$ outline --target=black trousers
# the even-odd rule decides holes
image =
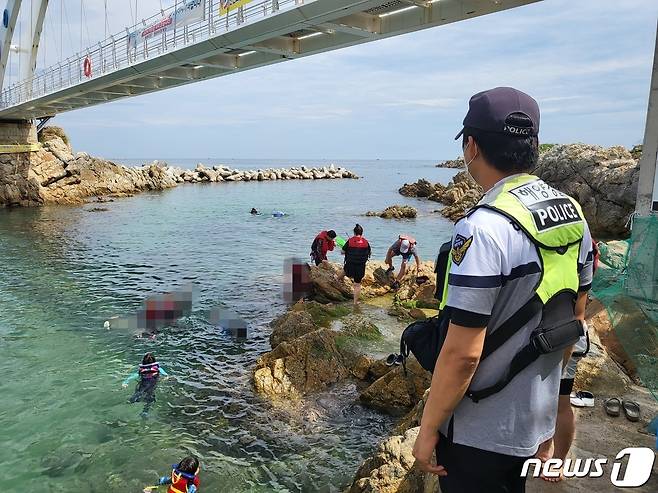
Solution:
[[[530,457],[516,457],[483,450],[454,443],[446,437],[441,435],[436,451],[439,465],[444,466],[448,475],[439,479],[441,493],[524,493],[526,478],[520,477],[523,464]]]

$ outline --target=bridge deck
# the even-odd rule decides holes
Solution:
[[[288,0],[253,0],[241,8],[222,15],[213,9],[211,0],[207,0],[210,6],[204,18],[175,31],[163,31],[138,45],[129,43],[128,36],[116,37],[98,45],[85,54],[71,58],[39,73],[32,79],[9,87],[2,92],[0,98],[0,120],[27,119],[42,117],[123,98],[135,96],[288,60],[445,24],[535,2],[540,0]],[[92,73],[85,75],[85,60],[88,56]]]

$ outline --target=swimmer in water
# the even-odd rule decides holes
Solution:
[[[167,378],[168,374],[160,365],[157,361],[153,353],[148,352],[144,356],[142,362],[139,366],[138,371],[131,374],[122,382],[122,387],[126,388],[131,381],[140,379],[132,396],[129,400],[130,404],[141,401],[145,402],[144,410],[142,414],[147,414],[150,407],[155,400],[155,392],[160,375]]]

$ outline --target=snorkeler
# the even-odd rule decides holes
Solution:
[[[126,388],[131,381],[139,379],[134,394],[130,397],[129,402],[133,403],[141,401],[145,402],[143,414],[147,413],[152,403],[155,402],[155,391],[160,375],[167,378],[168,374],[160,365],[153,354],[149,352],[144,355],[142,362],[139,366],[138,371],[133,373],[126,378],[122,384],[122,387]]]
[[[164,476],[159,479],[159,485],[169,485],[168,493],[197,493],[199,488],[200,482],[199,478],[200,464],[198,459],[193,456],[187,456],[180,463],[172,466],[172,471],[170,476]],[[144,488],[144,493],[149,493],[158,487],[156,486]]]

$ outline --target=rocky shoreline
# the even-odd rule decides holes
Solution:
[[[38,206],[48,204],[79,204],[91,197],[124,197],[148,190],[165,190],[183,183],[264,181],[285,180],[358,179],[356,174],[344,168],[333,165],[320,167],[301,167],[248,170],[239,170],[224,166],[207,167],[200,163],[192,171],[157,162],[140,167],[128,167],[100,158],[93,157],[83,152],[74,153],[66,135],[60,127],[47,127],[39,134],[40,150],[27,154],[0,154],[0,206]]]
[[[412,450],[418,431],[432,376],[411,357],[408,361],[406,374],[401,366],[388,366],[384,358],[373,358],[367,348],[383,338],[382,332],[363,311],[354,311],[348,306],[351,295],[351,282],[337,280],[340,265],[327,263],[310,269],[310,277],[313,287],[312,301],[299,301],[272,323],[271,351],[261,355],[253,369],[252,379],[255,390],[275,403],[281,402],[286,406],[303,406],[305,399],[316,393],[330,391],[334,385],[350,380],[356,383],[358,391],[357,401],[362,405],[398,418],[398,422],[391,435],[380,443],[358,468],[351,483],[344,489],[344,493],[394,492],[399,493],[435,493],[438,489],[438,478],[415,469]],[[614,336],[606,310],[597,301],[590,301],[587,313],[592,348],[591,353],[580,365],[575,388],[592,390],[598,398],[630,394],[640,400],[647,411],[643,416],[658,412],[658,407],[646,390],[637,387],[633,368],[623,368],[618,362],[629,359]],[[422,263],[420,275],[429,279],[419,285],[412,274],[405,275],[401,287],[391,300],[392,290],[385,281],[384,264],[380,262],[369,262],[363,282],[363,298],[378,306],[392,305],[386,310],[389,316],[398,317],[400,328],[412,320],[426,316],[421,310],[404,307],[428,305],[436,306],[433,267],[431,263]],[[596,453],[618,446],[620,438],[614,443],[600,443],[588,435],[587,430],[601,428],[600,415],[586,409],[578,422],[582,435],[577,436],[576,447]],[[649,442],[652,438],[640,435],[633,423],[622,423],[623,431],[639,443]],[[539,480],[531,491],[543,491],[544,484]]]
[[[639,176],[639,159],[642,151],[639,147],[629,150],[621,146],[608,147],[580,144],[554,145],[546,146],[540,154],[538,165],[534,173],[548,183],[578,200],[582,207],[593,235],[599,239],[613,239],[626,237],[629,233],[628,220],[634,210]],[[454,221],[460,218],[479,201],[483,191],[466,172],[462,171],[456,174],[449,184],[431,183],[424,179],[419,179],[416,183],[404,184],[398,191],[404,196],[421,198],[442,203],[447,206],[439,212],[445,217]],[[460,167],[455,164],[464,160],[458,159],[443,167]]]

